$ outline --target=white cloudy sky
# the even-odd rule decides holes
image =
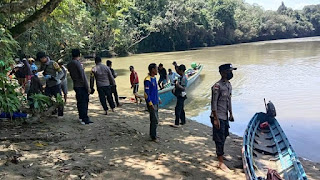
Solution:
[[[284,2],[286,6],[295,9],[302,9],[305,5],[320,4],[320,0],[245,0],[246,2],[251,4],[255,3],[258,4],[264,8],[264,9],[269,10],[277,10],[279,6],[280,6],[282,1]]]

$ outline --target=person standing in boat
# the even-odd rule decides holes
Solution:
[[[232,66],[232,64],[224,64],[219,66],[219,70],[221,78],[212,88],[211,110],[212,110],[210,117],[213,128],[213,139],[215,142],[216,148],[216,152],[219,162],[219,168],[225,171],[230,171],[228,167],[224,163],[223,159],[224,151],[224,146],[226,138],[229,134],[229,121],[233,122],[234,121],[231,102],[232,88],[230,81],[233,77],[233,73],[232,71],[237,69]]]
[[[157,141],[157,128],[159,119],[158,114],[158,105],[162,103],[159,97],[158,90],[157,81],[155,76],[156,76],[158,72],[157,70],[157,66],[155,63],[151,63],[148,67],[149,72],[148,76],[144,79],[144,94],[147,106],[150,116],[150,136],[152,141]]]
[[[178,67],[179,67],[176,61],[173,61],[172,65],[175,67],[175,70],[178,74]]]
[[[162,63],[160,63],[158,69],[158,70],[160,77],[158,83],[160,90],[164,88],[164,87],[167,83],[168,81],[168,77],[166,69],[164,68]]]

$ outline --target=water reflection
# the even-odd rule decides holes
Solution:
[[[188,91],[188,98],[186,102],[186,112],[188,117],[208,125],[210,125],[209,115],[210,111],[211,86],[219,80],[218,65],[225,63],[232,63],[238,68],[232,81],[233,87],[233,105],[236,122],[231,124],[231,131],[239,135],[242,135],[247,124],[256,111],[264,111],[263,97],[272,100],[276,106],[278,114],[278,119],[298,154],[313,160],[320,161],[320,155],[317,150],[320,149],[320,143],[317,139],[320,134],[320,122],[316,111],[320,109],[320,77],[320,37],[306,38],[263,42],[208,48],[198,50],[166,53],[154,53],[137,55],[129,57],[111,59],[113,62],[113,67],[117,72],[119,76],[116,80],[118,88],[118,92],[120,96],[132,96],[129,79],[129,66],[133,65],[138,73],[140,81],[140,89],[139,93],[143,94],[143,80],[147,73],[147,68],[148,64],[154,62],[158,64],[163,62],[165,69],[173,68],[172,61],[185,64],[189,67],[192,62],[204,64],[205,66],[200,77]],[[86,64],[86,72],[89,72],[94,63]],[[174,108],[174,101],[173,103],[166,108]]]

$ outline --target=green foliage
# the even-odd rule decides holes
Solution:
[[[12,113],[19,110],[21,103],[22,95],[18,90],[18,84],[13,80],[9,80],[11,79],[7,76],[14,62],[13,57],[18,46],[17,42],[13,39],[9,32],[6,30],[1,26],[0,27],[0,112],[7,112]]]
[[[130,53],[183,50],[193,48],[227,44],[284,38],[302,37],[316,35],[320,35],[320,5],[307,6],[301,11],[293,10],[282,3],[276,11],[265,11],[260,6],[247,4],[242,0],[123,0],[63,0],[54,11],[41,22],[27,31],[17,39],[23,50],[27,55],[34,56],[38,50],[44,50],[54,59],[64,58],[69,60],[70,48],[80,48],[84,55],[109,55],[114,53],[120,56],[124,56]],[[21,12],[8,15],[0,14],[3,23],[8,29],[32,14],[38,9],[44,6],[49,0],[42,0],[34,7],[27,8]]]
[[[31,104],[29,105],[33,105],[33,109],[32,109],[34,114],[38,114],[47,111],[50,107],[54,106],[58,107],[56,106],[64,105],[64,101],[61,95],[59,94],[57,94],[57,98],[51,97],[41,94],[35,94],[30,96],[31,100],[32,98],[32,102],[28,102]]]
[[[57,106],[63,106],[64,104],[64,100],[60,94],[57,94],[57,97],[53,99],[53,100]]]
[[[46,96],[42,94],[35,94],[30,97],[33,101],[32,101],[34,109],[33,107],[33,113],[38,113],[46,111],[47,109],[53,105],[53,103],[50,97]]]
[[[316,5],[313,5],[307,6],[303,8],[303,13],[308,21],[312,24],[314,29],[315,29],[315,33],[316,35],[320,35],[320,4]]]

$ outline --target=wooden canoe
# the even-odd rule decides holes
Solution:
[[[250,121],[244,134],[243,141],[243,150],[242,148],[243,164],[244,170],[246,174],[246,178],[249,180],[265,180],[267,176],[268,169],[273,169],[279,174],[282,179],[289,180],[307,180],[306,174],[301,163],[300,162],[288,139],[277,120],[273,117],[269,116],[265,113],[256,113]],[[264,122],[263,126],[260,125]]]

